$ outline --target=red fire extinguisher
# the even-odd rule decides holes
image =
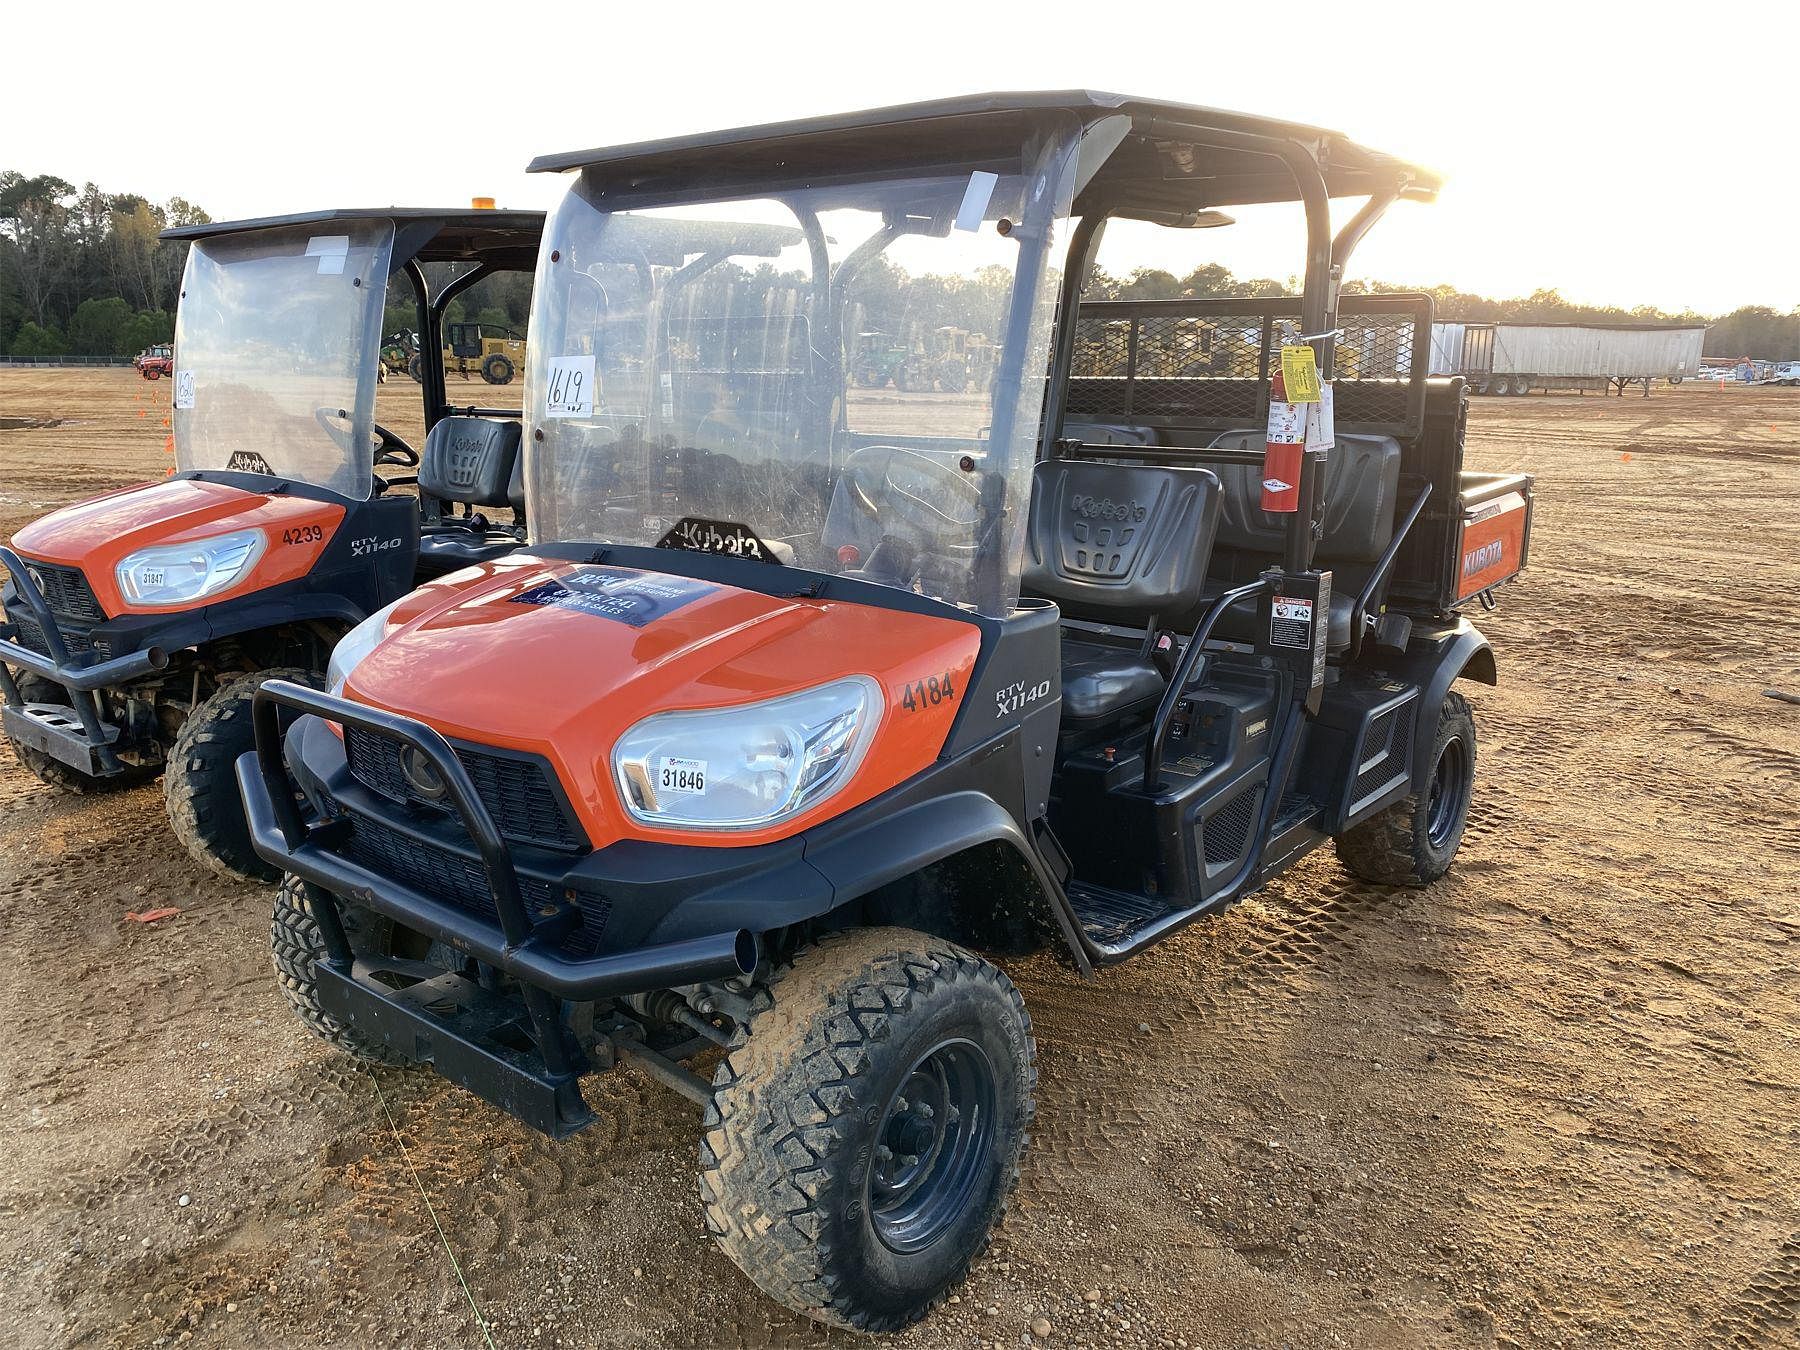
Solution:
[[[1305,440],[1307,405],[1287,402],[1284,378],[1278,368],[1272,374],[1263,466],[1261,506],[1266,513],[1292,513],[1298,511]]]

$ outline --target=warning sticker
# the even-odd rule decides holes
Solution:
[[[569,609],[641,628],[718,589],[716,585],[698,580],[599,566],[587,566],[545,581],[514,596],[513,603]]]
[[[1286,596],[1276,596],[1272,602],[1269,640],[1272,646],[1306,649],[1312,647],[1314,604],[1310,598]]]

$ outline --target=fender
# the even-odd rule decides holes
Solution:
[[[1410,652],[1394,673],[1421,686],[1418,719],[1413,745],[1412,781],[1416,791],[1429,781],[1434,765],[1429,763],[1444,699],[1457,679],[1467,678],[1492,686],[1497,685],[1497,667],[1489,642],[1466,618],[1459,617],[1455,625],[1436,636],[1429,647]]]
[[[210,641],[217,641],[248,632],[264,631],[287,624],[317,620],[339,621],[351,627],[368,616],[363,607],[342,595],[320,592],[281,595],[275,592],[265,592],[206,611]]]
[[[1012,813],[991,796],[973,787],[935,797],[928,797],[898,811],[886,813],[866,825],[807,852],[807,861],[831,884],[834,909],[926,867],[985,844],[999,842],[1010,846],[1026,865],[1075,960],[1084,975],[1092,969],[1078,938],[1062,890]]]

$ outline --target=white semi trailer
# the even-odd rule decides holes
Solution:
[[[1474,393],[1503,395],[1524,394],[1533,389],[1573,388],[1623,392],[1633,384],[1641,385],[1647,397],[1651,382],[1660,379],[1675,383],[1698,374],[1706,327],[1647,323],[1583,324],[1439,323],[1433,325],[1431,374],[1464,374]]]

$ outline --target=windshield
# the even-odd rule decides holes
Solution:
[[[388,221],[345,221],[325,226],[278,228],[200,240],[190,249],[177,317],[173,424],[177,465],[181,470],[237,470],[265,473],[317,485],[356,499],[368,498],[372,485],[372,433],[380,328],[394,231]]]
[[[1062,156],[1052,151],[1031,173],[946,173],[808,188],[771,196],[624,209],[586,177],[572,186],[546,234],[534,294],[527,399],[529,517],[534,537],[708,549],[853,575],[1001,614],[1016,602],[1023,523],[1041,414],[1053,289],[1045,258],[1067,198]]]

